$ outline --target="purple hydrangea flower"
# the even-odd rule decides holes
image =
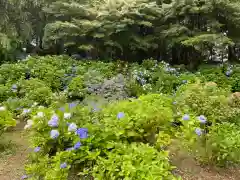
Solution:
[[[187,114],[186,114],[181,118],[186,121],[190,119],[190,116]]]
[[[205,124],[207,122],[207,118],[203,115],[200,115],[198,118],[198,120],[201,122],[199,123]]]
[[[59,119],[57,115],[55,114],[50,118],[52,119],[48,121],[48,125],[51,127],[58,127],[58,121]]]
[[[67,167],[67,163],[65,162],[61,164],[60,167],[62,169],[66,168]]]
[[[77,129],[77,125],[75,123],[71,123],[70,125],[69,123],[68,130],[70,132],[75,132]]]
[[[41,147],[36,147],[34,150],[34,152],[39,152],[41,149]]]
[[[120,112],[117,114],[117,118],[120,119],[124,117],[126,115],[122,112]]]
[[[76,150],[80,148],[82,144],[80,143],[82,142],[77,142],[74,146],[75,151]]]
[[[26,175],[24,175],[20,178],[23,179],[27,179],[29,177]]]
[[[66,110],[64,109],[66,108],[62,107],[58,109],[63,112]]]
[[[77,106],[77,103],[73,102],[71,103],[69,103],[69,109],[71,109]]]
[[[51,130],[50,135],[50,136],[52,139],[56,139],[59,135],[59,134],[58,130]]]
[[[84,139],[88,137],[88,129],[86,128],[79,128],[78,130],[77,128],[76,134],[82,139]]]
[[[29,109],[23,109],[23,112],[21,113],[25,114],[30,113],[31,110]]]
[[[197,129],[196,127],[195,132],[198,136],[201,136],[203,132],[202,133],[202,129],[198,128]]]

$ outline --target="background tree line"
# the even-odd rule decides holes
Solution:
[[[1,0],[0,5],[0,61],[15,60],[22,48],[26,48],[27,52],[35,53],[40,55],[51,54],[67,54],[71,55],[77,53],[86,58],[110,60],[111,59],[121,59],[127,61],[141,61],[147,58],[151,58],[168,61],[172,64],[185,64],[191,67],[195,67],[203,61],[238,61],[240,54],[239,52],[240,48],[239,42],[240,32],[240,0],[54,0]]]

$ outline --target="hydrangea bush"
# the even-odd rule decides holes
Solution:
[[[79,176],[83,178],[88,176],[102,179],[109,178],[118,179],[122,177],[127,178],[142,177],[145,175],[147,179],[159,177],[169,179],[175,178],[171,172],[173,168],[169,163],[167,151],[155,147],[159,147],[159,141],[162,145],[167,145],[169,141],[165,142],[159,134],[161,131],[164,135],[170,125],[172,119],[171,104],[171,99],[162,95],[156,95],[141,96],[139,99],[131,101],[124,101],[108,105],[99,111],[94,111],[78,106],[71,108],[67,105],[57,110],[47,108],[43,109],[33,116],[33,123],[31,121],[28,129],[31,134],[34,151],[32,155],[32,163],[28,165],[26,169],[29,177],[49,179],[67,178],[71,172],[70,170],[74,169],[80,173]],[[112,167],[109,166],[114,158],[117,163]],[[118,172],[114,167],[120,168]],[[146,159],[143,155],[149,158]],[[136,158],[132,159],[133,155]]]

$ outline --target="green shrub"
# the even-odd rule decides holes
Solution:
[[[164,72],[164,71],[160,71],[154,74],[154,78],[153,78],[155,82],[154,83],[154,92],[159,92],[167,94],[170,94],[174,92],[178,83],[178,81],[177,76],[170,74]]]
[[[0,102],[2,102],[6,100],[10,97],[10,91],[8,87],[0,84]]]
[[[81,99],[85,97],[86,93],[86,89],[84,83],[83,78],[82,76],[78,76],[74,78],[73,78],[69,85],[68,86],[67,92],[69,97],[75,99]]]
[[[118,143],[120,144],[115,144],[114,150],[106,153],[106,157],[98,157],[96,164],[93,169],[93,175],[94,179],[116,180],[121,179],[149,180],[160,179],[172,180],[177,179],[171,172],[173,168],[169,163],[168,157],[168,153],[165,151],[158,151],[154,148],[146,144],[139,143],[139,144],[135,143],[128,145],[129,144],[124,144]]]
[[[232,164],[240,162],[239,148],[240,144],[240,133],[239,126],[226,122],[220,124],[216,124],[210,127],[207,126],[207,118],[203,116],[200,118],[193,115],[186,114],[181,117],[180,121],[182,122],[183,126],[181,126],[181,130],[178,134],[177,138],[178,137],[180,142],[181,148],[187,148],[190,153],[196,157],[200,162],[209,164],[217,166],[223,166]]]
[[[51,89],[47,86],[46,86],[44,82],[38,79],[31,79],[29,80],[24,80],[20,82],[20,88],[19,92],[20,96],[31,101],[33,101],[39,103],[43,105],[49,105],[51,102],[52,97],[52,93]]]
[[[51,104],[52,100],[52,92],[50,88],[48,87],[40,87],[36,89],[28,92],[25,97],[28,100],[36,102],[42,105],[47,105]]]
[[[220,87],[227,88],[232,85],[231,84],[230,80],[226,75],[224,72],[224,67],[216,67],[218,66],[210,67],[212,66],[208,67],[204,66],[205,67],[200,68],[200,76],[203,81],[208,82],[215,82]]]
[[[115,174],[117,179],[122,177],[127,178],[136,177],[145,175],[150,178],[150,173],[157,173],[153,176],[159,176],[163,178],[170,179],[175,178],[171,173],[172,168],[169,164],[167,152],[163,151],[161,148],[169,143],[169,136],[164,132],[168,132],[170,123],[172,119],[171,103],[171,99],[162,95],[155,94],[151,95],[143,96],[136,100],[128,101],[122,101],[105,106],[97,112],[91,112],[88,108],[84,108],[77,106],[73,108],[73,104],[68,104],[59,110],[55,111],[51,108],[47,109],[45,108],[38,111],[36,115],[33,114],[33,123],[30,129],[30,135],[33,146],[41,149],[31,155],[31,162],[26,169],[28,174],[34,178],[53,179],[66,179],[71,169],[74,169],[79,172],[80,178],[112,178]],[[123,164],[133,164],[129,170],[122,166],[121,172],[109,171],[111,168],[108,163],[115,158],[117,167]],[[107,168],[102,173],[102,168]],[[42,111],[41,117],[38,115]],[[56,136],[52,136],[53,131]],[[73,131],[69,130],[73,127]],[[128,159],[126,155],[130,155]],[[135,170],[139,168],[139,172]],[[65,168],[60,168],[64,165]],[[147,167],[151,169],[144,169]],[[151,144],[152,146],[146,144]]]
[[[232,92],[240,92],[240,79],[239,78],[237,79],[232,80],[231,84],[231,88]]]
[[[222,123],[211,127],[210,131],[207,135],[206,146],[206,153],[204,158],[205,158],[211,163],[221,166],[236,164],[240,164],[240,133],[239,126],[229,123]]]
[[[0,109],[0,135],[5,131],[3,130],[7,130],[5,129],[12,126],[14,126],[16,125],[16,121],[13,118],[11,113],[3,106],[1,106]]]
[[[236,109],[232,108],[229,104],[229,101],[230,91],[226,89],[221,88],[216,85],[216,83],[210,82],[205,84],[201,83],[189,84],[180,88],[179,89],[176,94],[176,106],[179,111],[184,113],[188,113],[192,112],[196,114],[197,115],[202,115],[206,116],[211,122],[213,122],[234,121],[236,116],[239,114],[239,110],[235,108]]]
[[[132,79],[133,80],[129,80],[127,83],[126,88],[127,92],[130,97],[138,97],[144,94],[145,94],[145,92],[143,88],[137,81]]]
[[[32,61],[28,62],[27,66],[28,64],[30,71],[30,73],[32,78],[37,78],[43,81],[47,85],[54,91],[59,91],[62,87],[62,78],[64,77],[65,71],[64,69],[59,69],[59,65],[54,64],[48,62],[51,60],[51,57],[46,56],[48,57],[37,59],[39,60],[34,63],[36,64],[32,64],[31,65]],[[63,62],[57,62],[60,64]],[[50,59],[48,59],[49,57]],[[31,67],[32,66],[34,67]]]
[[[23,64],[20,63],[16,64],[4,64],[0,66],[0,75],[2,79],[5,82],[3,83],[7,83],[9,81],[13,83],[16,83],[19,79],[24,78],[25,78],[25,74],[27,70],[26,66]]]
[[[99,117],[101,123],[106,126],[106,130],[114,136],[118,140],[123,138],[124,139],[128,138],[132,141],[155,142],[155,136],[160,130],[164,131],[165,130],[169,131],[170,122],[172,121],[173,117],[171,106],[171,99],[163,95],[152,94],[154,95],[149,95],[143,96],[138,99],[130,101],[123,101],[116,103],[111,104],[101,111],[100,113],[103,117]],[[124,116],[121,120],[117,120],[117,115]]]

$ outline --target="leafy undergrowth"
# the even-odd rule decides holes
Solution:
[[[240,168],[229,168],[227,169],[204,166],[196,162],[193,157],[189,156],[187,152],[180,150],[176,144],[174,144],[170,147],[171,155],[171,161],[177,168],[175,171],[176,174],[181,175],[183,180],[238,180],[240,176]],[[8,132],[4,134],[6,140],[4,146],[5,144],[5,152],[0,152],[0,180],[18,180],[24,173],[24,164],[27,160],[27,156],[29,152],[28,145],[26,138],[22,133],[21,129],[15,129],[14,131]],[[73,174],[70,177],[71,180],[76,180],[79,178]]]
[[[226,176],[230,179],[228,167],[237,167],[240,163],[240,92],[235,92],[238,88],[236,81],[239,68],[234,66],[228,66],[233,70],[225,75],[224,67],[216,67],[217,73],[208,74],[203,70],[198,73],[193,73],[174,68],[164,62],[160,63],[152,60],[146,60],[142,65],[132,64],[122,67],[125,73],[120,73],[117,63],[87,62],[78,62],[65,57],[29,57],[26,61],[11,65],[4,64],[0,68],[0,74],[2,78],[0,90],[0,128],[4,138],[12,139],[12,143],[5,143],[2,154],[2,179],[18,179],[22,175],[23,179],[34,180],[70,180],[74,179],[99,180],[129,180],[133,179],[142,180],[158,180],[201,179],[213,176],[220,179]],[[209,166],[224,167],[221,171],[223,175]],[[29,145],[29,149],[22,132],[23,128]],[[18,122],[20,122],[15,129],[10,129]],[[175,140],[181,144],[174,144]],[[28,154],[28,162],[25,161]],[[7,72],[11,75],[6,76]]]

